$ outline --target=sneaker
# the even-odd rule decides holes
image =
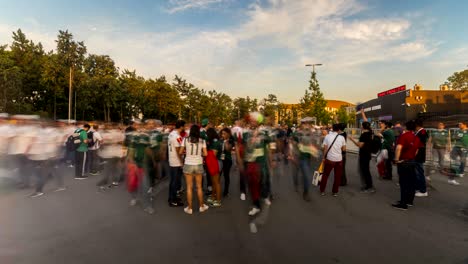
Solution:
[[[376,189],[374,188],[370,188],[369,190],[368,188],[368,193],[375,193],[376,191]]]
[[[338,197],[338,193],[333,193],[333,195],[332,193],[333,197]]]
[[[461,184],[455,180],[448,180],[448,182],[449,184],[457,186]]]
[[[257,214],[262,210],[256,207],[254,207],[249,211],[248,215],[251,216],[253,216]]]
[[[70,164],[69,166],[68,164],[68,168],[74,168],[74,165]]]
[[[204,204],[200,207],[199,208],[200,213],[202,213],[208,210],[209,208],[210,207],[205,204]]]
[[[250,230],[250,232],[253,233],[257,233],[258,231],[255,223],[251,223],[249,224]]]
[[[325,192],[320,192],[322,193],[319,195],[324,196],[327,194]]]
[[[99,186],[99,191],[104,191],[109,187],[104,186]]]
[[[413,207],[415,205],[412,203],[407,203],[406,205],[409,207]]]
[[[206,199],[207,203],[211,203],[210,204],[214,202],[213,198],[210,196]]]
[[[428,196],[428,192],[424,192],[424,193],[417,191],[416,190],[415,196],[418,197],[427,197]]]
[[[193,210],[191,209],[188,208],[190,207],[185,207],[184,210],[185,213],[191,215],[193,214]]]
[[[32,198],[40,197],[41,196],[45,194],[42,192],[37,192],[29,196]]]
[[[115,186],[119,186],[119,183],[117,182],[113,182],[112,185]]]
[[[400,203],[399,203],[392,204],[392,207],[396,209],[405,211],[409,208],[408,207],[407,205],[404,205]]]
[[[240,198],[243,202],[244,201],[246,200],[246,194],[245,193],[241,193]]]
[[[222,205],[220,201],[215,201],[210,205],[213,207],[220,207]]]
[[[268,206],[270,206],[272,204],[270,199],[269,198],[265,198],[267,199],[264,199],[264,203]]]
[[[60,187],[55,190],[53,191],[56,192],[64,191],[67,189],[64,187]]]
[[[169,206],[172,207],[179,207],[184,206],[184,203],[180,202],[181,201],[177,201],[175,202],[169,202]]]
[[[143,210],[149,214],[154,214],[155,210],[151,207],[148,207]]]
[[[131,199],[130,204],[130,206],[135,206],[137,204],[137,200],[135,199]]]
[[[73,179],[78,180],[84,180],[88,178],[87,176],[82,176],[80,177],[76,177]]]
[[[147,192],[148,194],[152,194],[153,192],[153,187],[150,187]]]
[[[89,174],[93,176],[96,176],[100,174],[97,172],[90,172]]]
[[[464,176],[464,174],[462,173],[456,174],[457,177],[463,178]]]

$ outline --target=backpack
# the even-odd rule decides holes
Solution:
[[[93,147],[95,144],[94,138],[94,134],[93,131],[88,131],[87,135],[88,137],[88,147]]]
[[[76,151],[79,147],[81,143],[80,135],[81,129],[78,129],[71,135],[67,138],[66,144],[66,148],[68,152]]]
[[[376,154],[381,150],[382,146],[382,141],[380,137],[373,135],[372,136],[371,146],[370,149],[372,154]]]

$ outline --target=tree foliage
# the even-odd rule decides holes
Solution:
[[[455,90],[464,91],[468,91],[468,69],[463,71],[457,72],[455,72],[452,76],[448,77],[447,81],[445,84],[449,86],[451,89]]]
[[[305,95],[301,98],[300,109],[301,107],[302,116],[308,116],[317,118],[317,122],[321,124],[327,124],[331,121],[331,117],[329,113],[325,109],[327,103],[320,89],[319,84],[316,78],[316,73],[313,71],[311,75],[311,78],[309,82],[309,86],[307,90],[305,90]]]

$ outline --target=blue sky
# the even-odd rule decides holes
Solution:
[[[426,89],[436,89],[453,72],[466,69],[468,62],[468,1],[416,0],[411,1],[401,0],[386,1],[360,0],[261,0],[254,1],[237,0],[191,0],[127,1],[123,0],[83,1],[46,0],[40,1],[0,0],[0,44],[11,43],[11,32],[20,28],[33,40],[42,42],[46,49],[54,49],[54,41],[59,29],[68,29],[74,34],[76,39],[85,41],[90,53],[110,55],[121,69],[134,69],[143,76],[150,77],[181,75],[201,88],[221,91],[233,96],[249,96],[261,99],[270,93],[276,94],[282,102],[297,103],[307,87],[310,69],[303,66],[307,63],[324,63],[317,70],[320,84],[326,98],[357,102],[374,98],[378,92],[405,84],[411,87],[418,82]]]

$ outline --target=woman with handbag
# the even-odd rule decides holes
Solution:
[[[321,179],[320,184],[320,191],[322,196],[324,196],[328,178],[332,170],[334,170],[334,180],[332,192],[335,197],[338,195],[339,188],[342,174],[343,170],[343,163],[342,152],[346,150],[346,142],[343,136],[337,133],[340,129],[339,124],[333,124],[333,131],[328,134],[325,138],[323,144],[323,149],[324,157],[323,155],[324,172]]]

